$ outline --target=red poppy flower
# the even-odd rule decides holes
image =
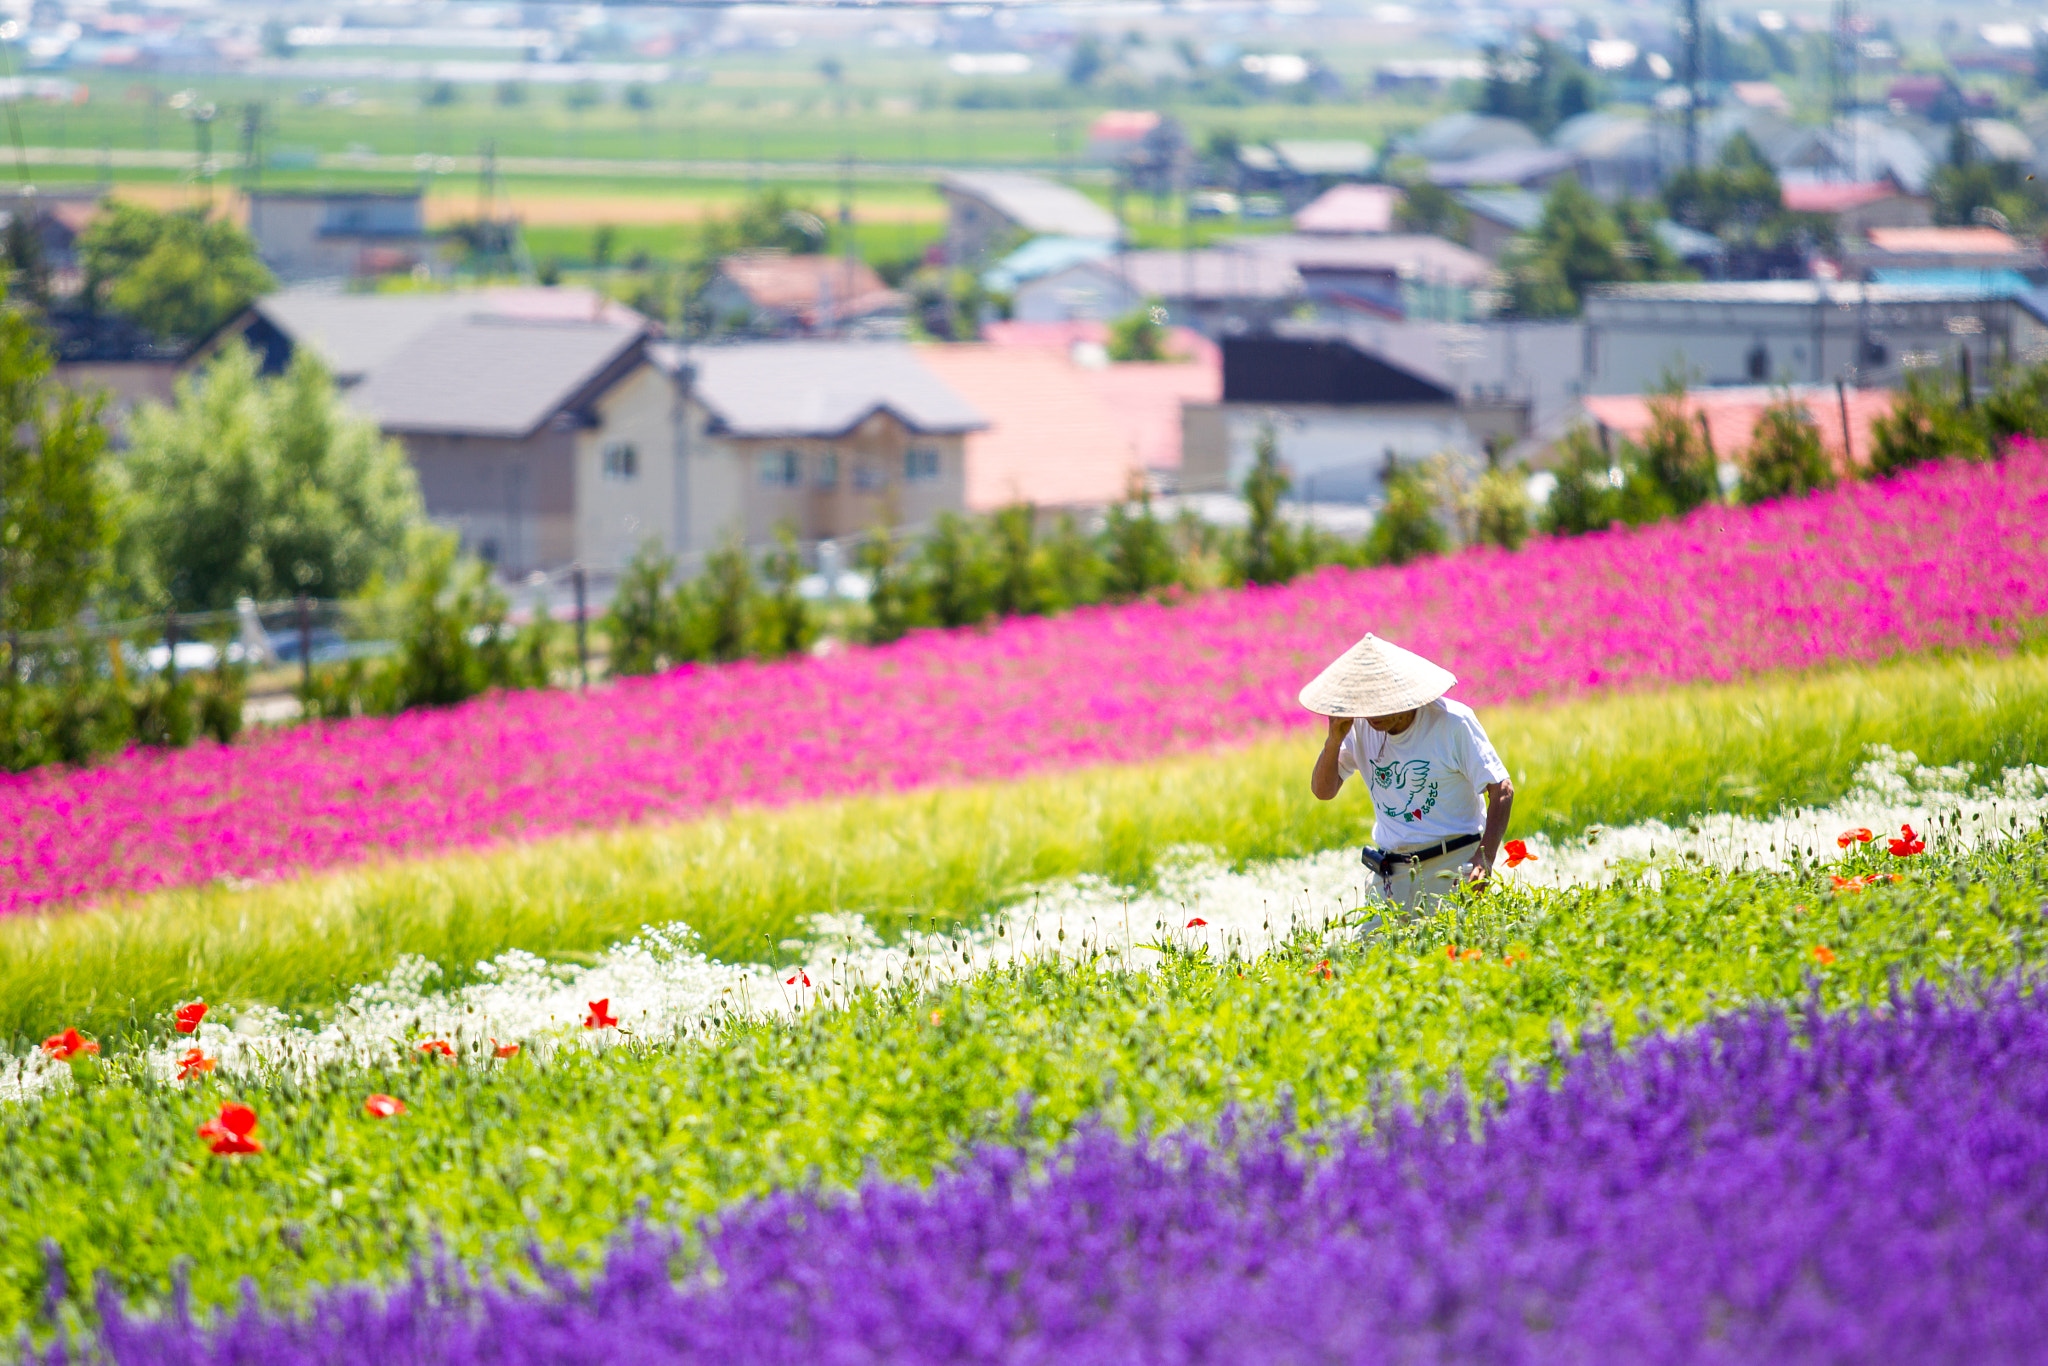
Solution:
[[[609,997],[588,1003],[590,1011],[584,1022],[584,1027],[591,1029],[617,1027],[618,1019],[609,1013]]]
[[[193,1034],[209,1009],[202,1000],[177,1007],[174,1017],[176,1031],[182,1034]]]
[[[257,1124],[257,1116],[251,1107],[237,1103],[224,1103],[217,1117],[198,1126],[197,1135],[208,1141],[211,1151],[217,1155],[243,1154],[263,1151],[263,1144],[251,1136]]]
[[[1888,841],[1889,853],[1895,857],[1910,857],[1923,852],[1926,846],[1924,839],[1916,835],[1909,823],[1901,826],[1902,838],[1893,838]]]
[[[1316,972],[1326,980],[1334,979],[1334,972],[1329,959],[1323,959],[1318,965]]]
[[[217,1060],[203,1056],[203,1051],[196,1047],[183,1054],[177,1061],[178,1070],[177,1080],[186,1081],[214,1070]]]
[[[1835,890],[1846,892],[1860,891],[1869,885],[1870,879],[1862,876],[1843,877],[1838,875],[1831,875],[1832,882]]]
[[[46,1038],[40,1046],[43,1051],[56,1061],[67,1062],[82,1054],[99,1055],[100,1048],[97,1042],[84,1039],[75,1028],[67,1028],[63,1033]]]
[[[1450,960],[1455,962],[1458,958],[1459,952],[1455,944],[1449,944],[1446,950],[1447,956]]]
[[[509,1058],[519,1053],[522,1046],[516,1043],[501,1044],[493,1038],[491,1041],[493,1057],[499,1059]]]
[[[1829,948],[1825,946],[1815,946],[1812,950],[1812,956],[1821,966],[1831,966],[1836,960],[1836,954]]]
[[[1190,928],[1205,927],[1208,922],[1204,919],[1200,917],[1194,917],[1189,920],[1184,928]]]
[[[455,1053],[451,1046],[444,1041],[436,1039],[424,1042],[416,1046],[423,1054],[454,1057]]]
[[[1482,959],[1483,955],[1482,951],[1475,948],[1466,950],[1459,955],[1460,961],[1478,961]]]
[[[789,978],[785,980],[785,985],[795,985],[800,981],[803,986],[807,988],[812,985],[806,971],[800,969]]]
[[[1875,837],[1871,829],[1858,827],[1844,832],[1836,838],[1838,846],[1846,849],[1851,843],[1870,843]]]
[[[403,1102],[395,1097],[377,1092],[367,1097],[364,1107],[365,1116],[376,1118],[390,1118],[405,1114],[407,1108]]]
[[[1525,841],[1517,839],[1508,841],[1502,846],[1507,856],[1506,863],[1510,870],[1525,861],[1535,861],[1537,856],[1529,852]]]

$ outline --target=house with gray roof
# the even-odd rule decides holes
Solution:
[[[1076,189],[1045,178],[1020,172],[956,172],[945,177],[938,186],[948,208],[945,256],[950,264],[973,266],[1037,236],[1057,236],[1115,242],[1123,235],[1115,215]]]
[[[256,350],[267,373],[279,373],[302,346],[320,358],[335,375],[347,401],[404,446],[418,477],[429,517],[460,535],[465,549],[512,577],[577,561],[599,568],[623,563],[648,536],[673,544],[677,436],[674,380],[647,359],[654,326],[641,315],[585,290],[517,289],[410,294],[366,294],[305,287],[260,300],[210,344],[209,350],[238,338]]]
[[[682,395],[678,533],[685,548],[702,551],[735,534],[754,544],[766,541],[785,525],[806,541],[859,535],[878,525],[919,526],[966,505],[966,437],[988,426],[986,418],[921,361],[915,349],[901,343],[795,341],[687,347],[659,342],[651,353]]]

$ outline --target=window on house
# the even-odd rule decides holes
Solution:
[[[613,443],[604,447],[602,454],[602,472],[605,479],[618,482],[629,482],[636,479],[638,470],[637,449],[630,443]]]
[[[940,455],[936,447],[914,446],[906,449],[904,459],[904,477],[906,481],[916,481],[936,479],[939,473]]]
[[[787,449],[763,455],[761,463],[761,480],[764,485],[782,487],[795,487],[801,480],[802,461],[800,454],[794,450]]]
[[[828,452],[819,458],[815,481],[816,485],[821,488],[835,488],[839,481],[839,458],[836,452]]]
[[[886,472],[881,468],[872,464],[862,463],[856,467],[853,477],[853,483],[856,490],[864,492],[876,492],[886,487]]]

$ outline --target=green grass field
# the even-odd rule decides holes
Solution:
[[[1086,873],[1146,886],[1164,850],[1199,844],[1234,862],[1300,854],[1361,841],[1366,814],[1352,802],[1315,803],[1305,784],[1317,740],[1306,729],[1232,750],[1139,766],[1045,775],[1008,784],[856,799],[550,840],[479,853],[356,869],[237,891],[208,884],[85,910],[0,921],[0,1033],[17,1051],[66,1024],[93,1030],[110,1043],[160,1036],[169,1007],[193,996],[319,1011],[412,954],[439,964],[450,987],[473,979],[474,964],[515,947],[556,959],[598,952],[651,924],[688,922],[716,959],[760,961],[820,912],[858,912],[892,935],[920,916],[927,925],[973,923],[1032,883]],[[2032,652],[2000,659],[1911,659],[1884,667],[1487,712],[1488,725],[1518,784],[1514,833],[1576,834],[1590,826],[1722,811],[1758,814],[1839,798],[1872,743],[1913,750],[1929,763],[1975,762],[1988,775],[2048,755],[2048,656]]]

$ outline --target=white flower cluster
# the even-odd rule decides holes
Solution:
[[[243,1009],[231,1025],[211,1020],[154,1053],[147,1065],[169,1080],[179,1054],[196,1045],[228,1076],[248,1070],[394,1058],[431,1039],[443,1040],[465,1058],[490,1057],[494,1041],[548,1049],[703,1028],[728,1017],[784,1014],[830,1006],[856,988],[891,980],[939,985],[1023,957],[1085,958],[1141,971],[1155,964],[1167,942],[1256,954],[1300,924],[1322,925],[1370,904],[1374,890],[1354,848],[1231,868],[1204,848],[1180,848],[1162,860],[1153,889],[1135,890],[1092,876],[1035,887],[980,929],[909,933],[888,945],[858,916],[819,915],[810,939],[785,941],[783,951],[805,956],[791,967],[725,964],[705,958],[686,925],[651,927],[586,968],[557,964],[517,950],[477,965],[474,984],[437,991],[438,966],[408,959],[377,983],[359,988],[324,1023],[307,1028],[266,1007]],[[1927,768],[1912,755],[1878,748],[1860,770],[1850,793],[1834,805],[1759,818],[1714,814],[1677,828],[1657,821],[1593,831],[1572,841],[1527,840],[1535,859],[1505,876],[1542,887],[1597,883],[1688,857],[1726,868],[1778,868],[1832,857],[1842,830],[1865,826],[1883,838],[1909,823],[1951,848],[1995,841],[2048,820],[2048,767],[2008,769],[1994,785],[1971,788],[1969,768]],[[30,1064],[0,1081],[0,1098],[25,1098],[68,1078],[68,1068]],[[619,1028],[586,1029],[583,1023],[594,1001],[607,1001]]]

